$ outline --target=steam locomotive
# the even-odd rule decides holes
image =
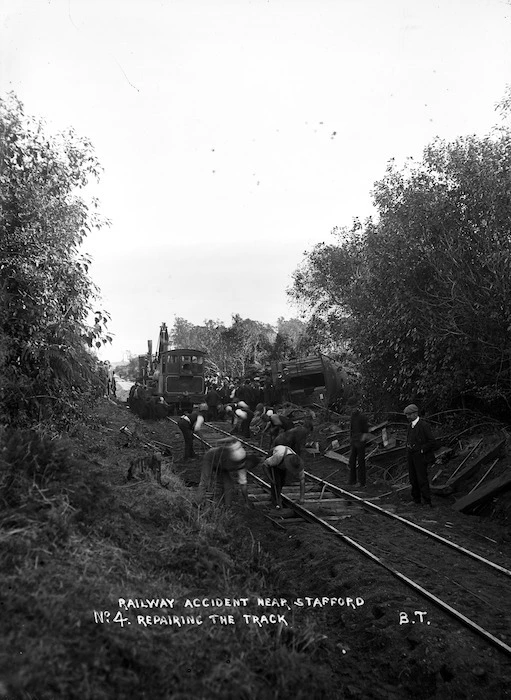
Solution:
[[[172,413],[177,413],[193,407],[194,404],[203,402],[205,398],[204,362],[205,352],[200,350],[186,348],[170,349],[168,333],[166,323],[161,323],[157,350],[155,355],[152,354],[152,341],[148,340],[148,354],[139,356],[139,381],[146,389],[150,396],[162,397],[171,408]]]

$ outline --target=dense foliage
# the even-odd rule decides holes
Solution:
[[[510,409],[511,388],[511,136],[507,130],[501,129],[484,138],[468,137],[449,143],[438,140],[425,149],[421,163],[410,160],[402,170],[391,161],[383,178],[375,184],[373,195],[378,214],[375,221],[355,222],[352,228],[334,231],[335,243],[317,245],[295,273],[290,296],[309,311],[310,328],[328,328],[327,340],[348,343],[359,358],[371,397],[388,405],[413,400],[439,408],[468,403],[500,410]]]
[[[256,370],[271,361],[288,359],[296,356],[304,330],[304,325],[299,319],[278,319],[276,330],[273,326],[249,319],[244,319],[238,314],[234,314],[230,326],[226,326],[219,321],[207,320],[202,326],[194,325],[182,318],[176,317],[170,333],[170,339],[173,347],[185,347],[205,350],[207,354],[207,363],[211,371],[233,376],[243,377],[252,370]]]
[[[77,137],[72,130],[54,137],[47,135],[43,122],[25,116],[22,104],[11,94],[0,102],[0,419],[7,424],[28,422],[48,418],[58,419],[73,410],[84,392],[90,392],[96,376],[94,356],[87,349],[107,341],[104,326],[108,317],[104,312],[96,311],[93,326],[87,323],[96,291],[88,275],[89,260],[78,251],[90,227],[100,227],[104,223],[96,213],[97,201],[92,202],[92,210],[77,193],[85,188],[90,178],[97,178],[100,170],[89,140]]]

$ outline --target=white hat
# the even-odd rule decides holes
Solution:
[[[238,407],[244,409],[249,409],[249,406],[243,401],[239,401],[238,403]]]
[[[274,412],[273,411],[272,409],[268,409],[266,412],[267,417],[268,416],[272,416]]]

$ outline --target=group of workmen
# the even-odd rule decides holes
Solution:
[[[238,400],[233,404],[228,404],[233,425],[232,436],[206,452],[202,463],[199,487],[199,501],[203,501],[208,491],[219,490],[221,499],[227,507],[232,503],[234,483],[238,482],[245,504],[248,505],[247,470],[260,464],[271,485],[271,502],[274,507],[282,508],[282,486],[298,481],[300,486],[300,503],[304,502],[305,486],[305,475],[302,451],[313,428],[312,420],[308,417],[296,426],[290,417],[258,403],[253,412],[243,400]],[[419,417],[419,408],[414,404],[410,404],[403,410],[408,422],[406,450],[412,502],[432,507],[431,493],[427,467],[435,461],[434,451],[439,447],[428,423]],[[363,489],[366,485],[365,449],[368,442],[372,439],[367,417],[357,405],[353,405],[350,422],[350,435],[351,449],[349,461],[349,486]],[[199,431],[208,412],[208,406],[204,404],[196,411],[186,413],[177,421],[185,442],[184,459],[195,457],[193,445],[194,433]],[[245,438],[251,437],[251,429],[261,429],[261,445],[267,432],[269,436],[269,455],[261,462],[259,458],[247,455],[240,441],[236,439],[236,433]]]
[[[206,380],[206,392],[205,401],[207,405],[207,416],[208,420],[224,419],[227,407],[238,402],[243,401],[251,411],[255,411],[258,404],[273,406],[282,403],[282,384],[275,385],[269,377],[262,378],[256,377],[252,379],[241,380],[236,378],[232,381],[228,378]]]
[[[129,408],[142,419],[159,420],[170,414],[170,407],[163,397],[154,394],[140,382],[136,381],[131,387],[129,393],[127,401]]]
[[[300,482],[300,502],[304,501],[305,487],[304,463],[301,454],[309,434],[312,430],[312,420],[306,417],[301,424],[297,424],[288,416],[266,407],[261,403],[256,405],[253,412],[246,402],[235,396],[235,402],[226,405],[226,416],[232,423],[231,437],[224,440],[215,447],[206,452],[202,461],[200,482],[198,491],[199,501],[203,501],[208,491],[219,492],[220,498],[228,508],[232,503],[234,483],[238,483],[245,503],[248,506],[247,471],[260,464],[271,485],[271,502],[277,508],[282,508],[282,489],[285,483]],[[209,406],[203,403],[197,410],[186,412],[179,418],[178,425],[184,437],[184,459],[195,459],[194,442],[194,435],[200,431],[209,413]],[[262,462],[258,457],[247,454],[237,436],[249,438],[256,433],[261,433],[261,445],[267,434],[269,438],[268,455]]]
[[[280,404],[282,400],[282,386],[276,386],[268,376],[262,379],[256,378],[243,380],[225,378],[207,379],[206,384],[205,402],[207,407],[205,415],[207,420],[221,420],[230,418],[229,412],[238,402],[243,401],[250,412],[255,413],[258,404],[271,405]],[[184,404],[169,405],[162,396],[155,394],[153,390],[147,387],[140,381],[136,381],[131,387],[127,401],[131,410],[143,419],[158,420],[168,415],[177,408],[182,408]]]

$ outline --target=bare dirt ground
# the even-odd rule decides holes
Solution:
[[[304,523],[272,523],[264,514],[275,517],[275,511],[243,507],[239,499],[229,514],[193,507],[194,486],[199,480],[200,460],[182,462],[182,434],[167,421],[145,422],[131,414],[125,403],[103,399],[85,423],[72,430],[66,442],[76,461],[67,498],[50,506],[51,490],[42,493],[48,503],[38,511],[31,502],[9,514],[9,529],[1,530],[3,544],[8,546],[0,588],[6,623],[0,653],[0,699],[51,700],[58,698],[237,699],[332,698],[511,698],[511,656],[487,644],[388,572],[318,526]],[[417,577],[471,617],[492,610],[500,620],[496,636],[510,646],[510,580],[451,558],[450,553],[381,517],[356,509],[334,524],[402,570],[408,558],[407,575]],[[496,519],[465,516],[452,510],[451,499],[435,499],[435,509],[410,508],[408,490],[394,492],[371,471],[364,497],[388,495],[376,502],[511,569],[509,496],[499,499]],[[248,598],[248,622],[228,605],[217,610],[225,616],[232,613],[236,624],[170,627],[137,624],[138,609],[123,613],[131,625],[97,623],[93,610],[116,612],[116,601],[122,596],[127,599],[186,598]],[[172,446],[174,457],[163,473],[164,490],[153,483],[129,485],[125,479],[130,460],[149,453],[138,440],[119,431],[123,425],[144,440],[158,440]],[[308,471],[345,487],[347,479],[345,468],[325,458],[306,456]]]
[[[390,698],[465,698],[511,697],[511,658],[490,646],[391,575],[315,525],[282,523],[280,528],[274,525],[257,510],[246,511],[238,505],[238,517],[249,525],[251,535],[271,557],[273,564],[272,576],[268,581],[268,593],[272,598],[303,599],[313,627],[310,639],[319,640],[317,655],[332,673],[331,697]],[[494,612],[506,622],[497,636],[511,646],[511,579],[468,563],[451,560],[451,552],[401,526],[396,527],[383,517],[362,511],[345,518],[334,525],[368,546],[377,545],[391,565],[403,572],[402,551],[412,551],[416,566],[406,573],[428,587],[430,568],[437,573],[441,581],[434,592],[477,620],[485,610]],[[410,505],[409,488],[394,492],[375,473],[361,494],[365,499],[389,494],[375,502],[511,570],[511,531],[509,523],[459,514],[451,508],[452,499],[434,498],[434,509]],[[324,458],[306,455],[307,467],[311,473],[346,488],[347,468]],[[153,424],[151,430],[176,446],[176,455],[180,454],[180,434],[169,425]],[[174,468],[191,484],[198,482],[199,463],[183,464],[178,458]],[[364,600],[363,605],[341,603],[349,598]],[[298,617],[304,609],[295,607],[293,611]],[[492,590],[492,582],[500,577],[497,588]],[[467,583],[470,569],[477,570]],[[266,513],[275,518],[275,510]]]

